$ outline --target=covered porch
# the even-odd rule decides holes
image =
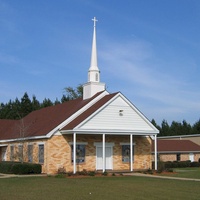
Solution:
[[[95,165],[95,170],[104,172],[107,171],[127,171],[132,172],[133,170],[149,169],[151,165],[151,161],[149,161],[149,157],[151,157],[151,141],[153,137],[156,142],[154,142],[155,148],[157,150],[157,134],[149,133],[150,134],[139,133],[117,132],[109,132],[108,131],[102,133],[96,132],[89,132],[77,131],[71,132],[62,130],[61,132],[63,136],[68,135],[72,135],[72,141],[68,143],[70,143],[72,150],[72,157],[73,173],[75,174],[80,168],[81,162],[84,162],[86,167],[89,162],[96,162],[92,164]],[[85,151],[86,159],[79,155],[79,152]],[[92,159],[90,150],[89,149],[93,148]],[[154,168],[157,170],[157,160]],[[157,153],[155,150],[155,156],[157,159]],[[93,139],[92,141],[88,138],[92,137]],[[82,146],[86,146],[85,150]],[[140,169],[139,165],[142,165],[141,169]],[[98,137],[98,139],[94,138]]]

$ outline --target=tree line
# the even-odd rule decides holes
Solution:
[[[200,119],[197,121],[192,125],[191,124],[186,122],[186,120],[181,121],[183,122],[172,121],[172,123],[170,124],[165,120],[162,121],[161,125],[158,125],[154,119],[151,120],[152,124],[160,131],[160,135],[159,133],[158,137],[165,136],[185,135],[198,134],[200,134]]]
[[[81,97],[82,97],[83,93],[83,89],[81,85],[78,85],[75,89],[71,87],[66,87],[65,90],[65,95],[64,93],[60,100],[56,99],[55,101],[52,101],[48,98],[46,98],[41,102],[38,101],[35,95],[33,95],[31,99],[26,91],[23,96],[20,100],[17,98],[13,101],[11,100],[7,103],[1,103],[0,106],[0,119],[21,119],[28,114],[33,111],[38,110],[45,107],[51,106],[65,102],[74,99]],[[152,119],[152,123],[160,132],[159,137],[162,136],[184,135],[196,134],[200,134],[200,119],[195,123],[192,125],[188,123],[184,120],[181,122],[172,121],[171,125],[165,120],[162,121],[161,125],[158,125],[154,119]]]
[[[66,102],[67,101],[81,97],[82,97],[83,90],[82,92],[82,86],[80,85],[75,88],[69,87],[64,88],[65,92],[59,101],[57,98],[55,101],[51,101],[49,98],[45,98],[42,102],[39,101],[34,94],[32,97],[31,99],[26,91],[21,99],[16,98],[14,101],[10,100],[9,101],[8,103],[0,103],[0,119],[20,119],[22,118],[31,112],[43,108]]]

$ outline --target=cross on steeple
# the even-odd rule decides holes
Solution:
[[[95,17],[91,20],[94,21],[94,27],[96,27],[96,22],[99,21],[95,18],[97,17]]]
[[[97,58],[97,54],[96,37],[96,22],[98,21],[95,16],[92,20],[94,22],[93,35],[92,45],[91,60],[90,67],[88,71],[88,81],[87,83],[83,85],[83,99],[87,99],[91,97],[97,93],[105,90],[105,83],[101,83],[100,80],[100,72],[98,67]]]

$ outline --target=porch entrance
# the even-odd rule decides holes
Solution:
[[[108,169],[111,170],[113,169],[112,151],[112,147],[105,147],[105,169],[108,170]],[[96,165],[97,170],[102,170],[103,168],[103,162],[102,147],[96,147],[97,162],[96,163],[97,167]]]

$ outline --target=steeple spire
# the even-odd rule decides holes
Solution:
[[[100,73],[97,62],[97,54],[96,37],[96,22],[98,21],[95,16],[92,20],[94,21],[94,25],[93,36],[92,45],[91,60],[90,67],[88,71],[88,81],[87,83],[83,85],[83,99],[87,99],[90,98],[97,93],[105,90],[105,84],[100,82]]]
[[[98,21],[95,16],[92,20],[94,21],[94,23],[93,38],[92,45],[91,60],[90,67],[88,73],[88,82],[99,82],[100,80],[100,72],[98,68],[97,59],[97,53],[96,36],[96,22]]]
[[[90,69],[88,70],[98,70],[97,59],[97,54],[96,39],[96,22],[98,21],[95,16],[92,20],[94,21],[94,25],[93,36],[92,49],[91,56],[91,60]]]

